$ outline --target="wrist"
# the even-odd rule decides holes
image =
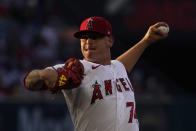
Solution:
[[[143,38],[140,42],[140,44],[141,44],[146,47],[150,46],[153,42],[152,42],[148,39]]]
[[[58,75],[57,71],[52,69],[45,69],[40,71],[39,72],[40,80],[42,80],[48,88],[54,88]]]
[[[40,80],[41,80],[45,81],[46,77],[44,71],[42,70],[43,71],[39,70],[37,72],[40,78]]]

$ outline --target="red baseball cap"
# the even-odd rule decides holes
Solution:
[[[73,36],[79,39],[80,39],[82,35],[88,32],[96,32],[102,34],[106,36],[112,36],[112,27],[111,25],[105,18],[101,17],[90,17],[86,19],[81,23],[80,30],[74,33]]]

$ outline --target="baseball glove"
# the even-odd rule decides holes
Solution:
[[[51,88],[49,89],[53,94],[57,92],[62,89],[72,89],[78,87],[81,83],[82,80],[84,76],[84,69],[83,64],[79,61],[80,60],[75,58],[71,58],[69,59],[65,62],[64,66],[57,69],[54,69],[57,71],[58,75],[56,83],[54,88]]]

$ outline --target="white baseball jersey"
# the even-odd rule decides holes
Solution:
[[[127,73],[123,64],[116,60],[112,60],[110,65],[102,65],[86,61],[87,60],[80,60],[84,67],[84,73],[85,75],[83,80],[79,87],[71,90],[62,90],[66,100],[74,126],[75,126],[75,131],[139,131],[139,126],[136,114],[136,106],[134,94],[132,86],[127,75]],[[62,67],[63,63],[58,65],[54,66],[55,68]]]

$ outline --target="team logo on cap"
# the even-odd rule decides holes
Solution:
[[[109,30],[108,30],[107,34],[110,35],[111,34]]]
[[[94,19],[90,18],[87,23],[86,25],[86,29],[92,29],[93,27],[93,20]]]

